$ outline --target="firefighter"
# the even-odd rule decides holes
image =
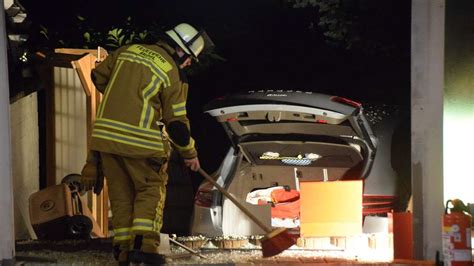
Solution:
[[[190,127],[186,112],[187,84],[184,79],[182,70],[191,65],[192,61],[213,44],[204,31],[199,31],[189,24],[182,23],[167,31],[163,38],[154,45],[136,44],[122,47],[113,52],[92,71],[92,79],[97,89],[104,95],[98,109],[92,133],[90,151],[81,174],[83,183],[88,190],[94,188],[94,193],[100,193],[103,185],[103,175],[107,180],[112,213],[114,255],[120,264],[137,263],[160,264],[165,262],[164,257],[158,253],[160,231],[163,221],[163,211],[166,194],[167,174],[167,162],[170,152],[170,147],[176,149],[184,160],[185,165],[195,172],[199,169],[200,165],[193,139],[190,134]]]

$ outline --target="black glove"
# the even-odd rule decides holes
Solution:
[[[103,188],[104,178],[100,156],[99,152],[91,151],[88,156],[86,163],[83,168],[81,172],[81,183],[86,191],[92,190],[94,188],[93,192],[99,195]]]

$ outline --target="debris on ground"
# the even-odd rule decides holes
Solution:
[[[377,262],[381,265],[388,265],[388,260],[375,252],[368,252],[362,253],[349,250],[312,250],[299,247],[295,245],[277,256],[266,258],[262,257],[261,246],[251,243],[262,238],[257,236],[247,238],[243,237],[224,237],[208,238],[200,236],[182,237],[170,236],[182,243],[197,241],[206,241],[201,247],[195,249],[207,257],[206,259],[195,256],[187,256],[188,251],[175,245],[171,245],[171,254],[173,258],[167,259],[167,264],[172,265],[201,264],[223,264],[246,263],[267,264],[284,263],[296,265],[303,263],[326,263],[331,262],[357,264],[364,264]],[[92,239],[87,240],[43,241],[36,240],[18,241],[16,245],[16,265],[116,265],[112,253],[112,239]],[[230,244],[225,248],[220,248],[218,242],[232,240],[238,244]]]

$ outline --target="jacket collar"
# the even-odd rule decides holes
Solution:
[[[176,52],[175,49],[166,42],[162,40],[159,40],[156,44],[166,50],[169,54],[173,56]]]
[[[176,52],[176,50],[166,42],[161,40],[160,39],[157,43],[157,45],[164,49],[167,53],[171,55],[175,62],[178,67],[180,76],[182,82],[187,83],[187,77],[185,73],[182,69],[179,69],[180,59]]]
[[[176,52],[175,48],[170,45],[165,41],[161,40],[159,40],[156,44],[161,47],[174,59],[175,63],[179,66],[181,61],[177,53]]]

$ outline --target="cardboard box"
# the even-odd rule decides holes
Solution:
[[[319,182],[300,182],[300,198],[301,202],[300,219],[300,232],[302,237],[348,236],[362,234],[362,204],[363,184],[361,180],[355,181],[341,181]]]

